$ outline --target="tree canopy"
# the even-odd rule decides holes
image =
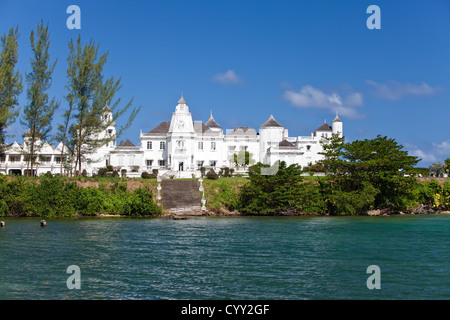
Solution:
[[[16,28],[10,28],[8,33],[1,36],[0,41],[2,49],[0,53],[0,155],[3,153],[2,146],[5,142],[6,134],[6,128],[14,122],[19,113],[18,106],[18,98],[23,89],[22,82],[22,77],[19,71],[15,70],[18,59],[18,42],[19,34],[17,26]]]
[[[323,144],[324,150],[322,164],[330,174],[322,183],[322,187],[328,190],[330,194],[340,194],[336,197],[331,197],[329,202],[330,210],[342,210],[336,207],[339,197],[344,198],[349,193],[367,191],[359,195],[360,199],[367,195],[367,205],[361,205],[359,210],[365,210],[373,206],[380,208],[403,208],[407,205],[409,192],[416,181],[410,175],[415,172],[415,167],[420,160],[414,156],[410,156],[406,150],[393,139],[379,135],[374,139],[358,140],[346,143],[343,138],[334,135]],[[374,198],[373,203],[370,198]]]

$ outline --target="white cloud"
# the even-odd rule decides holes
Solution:
[[[434,142],[428,145],[424,145],[420,147],[416,145],[406,143],[404,146],[408,151],[410,155],[419,157],[424,162],[428,163],[439,162],[443,162],[446,158],[450,158],[450,140],[439,143]]]
[[[378,83],[371,80],[367,80],[366,83],[370,85],[375,89],[374,93],[380,97],[389,100],[396,101],[401,99],[407,96],[423,96],[432,95],[438,92],[441,88],[434,88],[424,82],[419,85],[408,83],[401,83],[394,81],[387,83]]]
[[[286,90],[283,97],[293,105],[302,108],[312,108],[327,109],[336,112],[345,117],[354,118],[362,117],[355,108],[363,105],[363,97],[361,93],[357,92],[353,92],[344,98],[336,92],[330,93],[326,93],[309,85],[305,85],[300,91]]]
[[[443,155],[449,157],[450,157],[450,140],[448,140],[438,144],[437,143],[433,143],[432,145],[437,155]]]
[[[420,159],[424,162],[436,162],[437,160],[436,156],[428,152],[426,152],[421,149],[417,147],[414,148],[409,150],[409,155],[418,157]]]
[[[233,71],[235,70],[229,70],[224,73],[217,74],[213,76],[213,80],[219,83],[224,84],[237,84],[241,82],[243,80]]]

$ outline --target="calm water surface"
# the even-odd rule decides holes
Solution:
[[[450,299],[450,215],[390,216],[392,217],[266,217],[194,218],[182,221],[163,219],[90,218],[74,219],[47,219],[47,228],[40,228],[39,219],[4,219],[7,227],[0,229],[0,299],[278,299]],[[366,273],[368,265],[378,265],[381,270],[381,290],[369,290],[365,283],[370,275]],[[71,264],[81,268],[81,290],[69,290],[65,282],[69,276],[66,271]]]

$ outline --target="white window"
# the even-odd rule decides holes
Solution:
[[[197,166],[200,170],[201,166],[202,168],[203,166],[204,161],[197,161]]]
[[[160,167],[164,167],[165,165],[165,160],[159,160],[158,163]]]
[[[46,163],[50,163],[51,161],[51,156],[40,156],[39,159],[40,162]]]
[[[9,162],[13,163],[16,162],[20,162],[21,158],[21,156],[11,156],[10,154],[9,158]]]
[[[160,150],[165,150],[165,142],[161,141],[163,142],[160,142]]]
[[[56,163],[60,164],[61,162],[61,157],[59,156],[60,157],[55,157],[55,159]],[[63,157],[63,161],[66,162],[66,157]]]
[[[210,162],[210,166],[213,167],[217,166],[216,165],[216,161],[215,160],[211,160]]]
[[[152,167],[153,161],[154,160],[146,160],[146,163],[147,167]]]
[[[147,141],[147,149],[150,149],[148,150],[152,149],[152,142],[151,141]]]
[[[211,150],[216,150],[216,142],[212,141],[211,144]]]
[[[198,142],[198,148],[199,150],[203,150],[203,142]]]

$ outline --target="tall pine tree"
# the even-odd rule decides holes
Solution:
[[[42,20],[37,26],[36,33],[33,30],[30,35],[31,46],[33,55],[31,59],[31,72],[26,74],[28,104],[24,108],[21,123],[28,130],[24,136],[24,141],[27,159],[32,177],[34,174],[34,167],[36,163],[37,156],[43,144],[42,142],[47,139],[52,128],[51,124],[55,110],[60,104],[53,98],[50,102],[47,92],[52,83],[52,75],[56,64],[56,60],[51,64],[50,59],[49,49],[50,43],[50,36],[48,30],[48,25],[44,27]]]
[[[100,139],[99,135],[132,107],[133,98],[124,106],[120,108],[121,98],[117,99],[113,102],[115,96],[121,87],[121,77],[117,81],[112,77],[105,80],[103,74],[103,69],[108,57],[108,53],[99,56],[99,47],[92,40],[83,46],[79,35],[75,43],[72,39],[69,43],[69,55],[67,59],[68,66],[67,73],[68,82],[65,87],[68,91],[66,99],[70,106],[65,115],[65,124],[59,127],[60,135],[73,155],[76,173],[81,174],[82,163],[86,162],[86,156],[97,151],[101,147],[119,136],[132,122],[141,108],[133,108],[126,124],[119,129],[115,137],[110,136]],[[104,109],[108,105],[113,113],[112,117],[106,121],[103,117]]]
[[[19,113],[18,108],[18,98],[23,89],[22,82],[22,75],[15,69],[18,59],[18,37],[19,39],[18,27],[14,28],[10,28],[8,33],[1,36],[0,41],[2,48],[0,55],[0,156],[3,156],[4,151],[3,146],[5,142],[7,127],[14,122]]]

